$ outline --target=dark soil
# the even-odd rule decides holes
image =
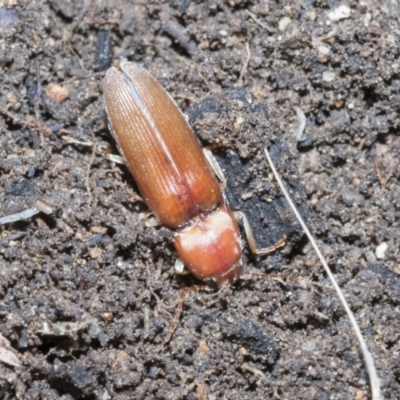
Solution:
[[[10,341],[22,365],[19,369],[0,362],[0,395],[5,399],[370,399],[370,389],[364,363],[347,316],[333,291],[306,283],[311,280],[330,285],[318,260],[302,234],[268,168],[262,148],[269,147],[280,172],[321,246],[358,320],[377,367],[385,399],[400,399],[400,263],[399,240],[400,202],[399,134],[400,88],[400,7],[397,1],[384,0],[222,1],[43,1],[4,0],[0,9],[0,217],[21,212],[40,198],[52,205],[54,212],[3,226],[0,232],[0,333]],[[288,233],[286,248],[269,256],[253,257],[245,249],[243,259],[244,275],[258,271],[302,278],[284,283],[270,279],[241,280],[216,292],[199,292],[189,295],[173,338],[158,354],[155,350],[167,335],[176,307],[179,288],[200,284],[192,276],[176,277],[172,267],[177,256],[168,229],[145,226],[146,205],[134,200],[137,188],[125,167],[113,165],[105,157],[105,144],[116,146],[107,128],[101,82],[105,70],[123,58],[144,65],[178,101],[203,145],[226,143],[215,152],[228,179],[227,195],[233,208],[249,212],[259,245],[270,245]],[[294,107],[301,109],[307,120],[303,137],[296,137],[299,121]]]

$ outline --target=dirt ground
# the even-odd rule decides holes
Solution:
[[[377,367],[385,399],[400,399],[400,263],[399,240],[400,202],[399,131],[400,91],[400,5],[396,0],[208,1],[179,0],[163,1],[43,1],[4,0],[0,12],[0,218],[32,207],[41,198],[54,207],[51,216],[41,213],[29,219],[2,226],[0,233],[0,334],[11,342],[9,349],[0,346],[0,373],[1,399],[328,399],[370,399],[369,381],[356,339],[335,293],[330,288],[309,284],[308,280],[330,285],[315,254],[297,225],[267,165],[262,148],[269,147],[276,166],[318,240],[358,320]],[[176,277],[172,267],[177,256],[171,243],[172,233],[165,228],[148,226],[144,220],[148,208],[136,200],[137,188],[125,167],[105,160],[106,144],[117,150],[107,127],[101,84],[105,69],[122,59],[138,62],[149,70],[174,97],[204,145],[224,143],[215,153],[227,176],[229,204],[249,214],[259,245],[268,246],[288,234],[286,248],[268,256],[252,256],[246,247],[243,257],[243,275],[260,272],[301,277],[297,280],[245,279],[218,291],[189,294],[173,338],[159,353],[155,350],[167,334],[175,312],[179,288],[200,284],[192,276]],[[304,114],[306,123],[304,131],[299,128]]]

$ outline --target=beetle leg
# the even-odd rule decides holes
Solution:
[[[245,214],[239,211],[235,211],[234,214],[236,220],[242,220],[246,236],[250,249],[253,254],[267,254],[271,253],[284,246],[286,242],[286,235],[282,239],[272,246],[265,248],[258,249],[256,244],[254,236],[252,231],[251,226]]]
[[[126,166],[126,162],[124,158],[124,157],[114,154],[111,153],[112,149],[110,145],[107,145],[103,147],[104,153],[104,157],[111,162],[115,164],[124,165]],[[131,201],[135,202],[137,201],[144,202],[144,201],[140,195],[136,193],[131,189],[124,184],[123,184],[125,190],[131,198]],[[158,222],[155,224],[151,222],[149,223],[146,222],[146,226],[158,226],[162,224],[157,220]],[[145,221],[149,219],[150,216],[152,216],[152,213],[150,213],[145,216]]]
[[[125,159],[122,157],[118,155],[112,154],[112,152],[113,150],[111,145],[107,143],[106,143],[99,145],[100,151],[101,149],[104,153],[104,157],[108,160],[116,164],[119,164],[126,165]]]
[[[143,220],[145,224],[146,227],[158,227],[162,225],[161,221],[150,211],[151,212],[147,212],[143,217]],[[136,195],[138,197],[134,200],[144,202],[142,198],[140,196]]]
[[[112,154],[106,154],[106,159],[108,159],[110,161],[116,163],[114,164],[119,164],[126,165],[124,158],[118,155]]]
[[[175,274],[180,275],[185,275],[189,274],[189,272],[185,267],[184,263],[183,262],[180,258],[177,258],[175,262],[174,267]]]
[[[214,173],[220,181],[221,183],[221,190],[224,191],[227,185],[226,184],[226,180],[223,172],[217,161],[211,151],[205,148],[203,148],[203,153],[209,165],[212,169]]]

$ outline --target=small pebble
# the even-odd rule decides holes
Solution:
[[[378,260],[379,259],[384,259],[385,257],[385,253],[388,247],[388,245],[386,242],[382,242],[376,247],[375,254]]]
[[[351,9],[346,5],[342,5],[333,10],[332,12],[328,13],[328,18],[332,21],[338,21],[340,20],[349,18],[351,14]]]
[[[283,32],[291,22],[291,19],[288,17],[284,17],[280,19],[279,24],[279,30]]]
[[[323,81],[328,82],[332,82],[335,78],[335,73],[331,71],[324,71],[322,77]]]

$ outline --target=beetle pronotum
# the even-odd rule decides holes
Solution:
[[[248,221],[242,213],[233,213],[230,208],[223,193],[223,183],[219,183],[212,171],[212,167],[222,180],[221,172],[215,162],[204,154],[194,134],[184,116],[170,96],[147,71],[135,64],[124,61],[119,67],[109,69],[104,80],[104,95],[110,128],[121,152],[145,202],[161,222],[174,231],[174,244],[182,263],[199,279],[209,284],[220,285],[225,282],[233,282],[240,274],[241,257],[242,249],[239,230],[236,220],[242,217],[250,248],[254,253],[263,254],[273,251],[284,244],[284,240],[269,248],[257,249]]]

